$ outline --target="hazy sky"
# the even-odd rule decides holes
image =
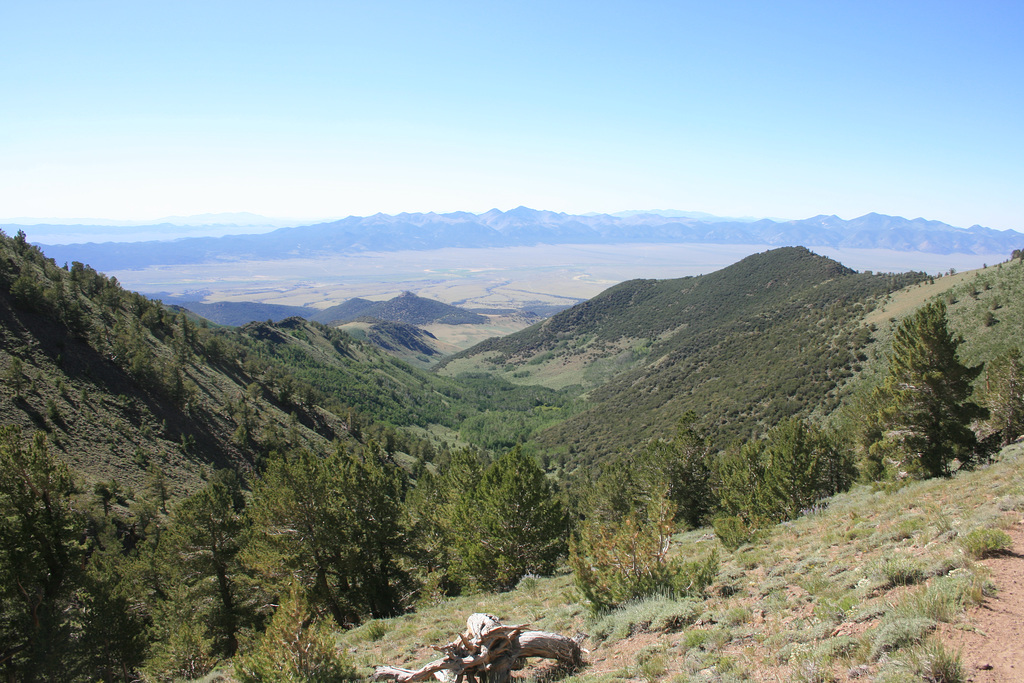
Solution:
[[[829,212],[848,218],[871,212],[1024,230],[1024,2],[859,1],[544,2],[344,2],[0,0],[0,216],[136,218],[233,211],[306,218],[398,212],[509,209],[519,205],[570,212],[671,208],[720,214],[802,218]]]

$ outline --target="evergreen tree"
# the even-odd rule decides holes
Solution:
[[[102,547],[95,549],[89,559],[84,579],[84,584],[78,595],[81,624],[81,632],[75,640],[86,678],[107,681],[120,680],[126,683],[138,679],[135,674],[143,663],[148,649],[148,614],[137,590],[132,559],[125,555],[123,546],[108,528]]]
[[[856,476],[852,457],[834,446],[826,434],[816,427],[796,418],[790,418],[770,430],[765,441],[765,453],[768,461],[765,473],[765,482],[776,519],[793,518],[817,501],[849,488]]]
[[[80,584],[86,549],[82,545],[84,518],[72,505],[73,483],[67,468],[49,453],[44,435],[40,431],[26,448],[19,427],[0,427],[0,662],[8,679],[25,681],[60,679],[71,665],[68,660],[73,625],[69,618],[73,592]]]
[[[969,465],[979,452],[979,443],[971,427],[972,422],[986,417],[988,411],[971,401],[972,384],[982,370],[982,366],[967,367],[958,360],[957,351],[962,339],[953,336],[948,329],[945,303],[938,301],[925,306],[903,321],[895,331],[888,374],[882,385],[875,391],[874,398],[879,407],[875,420],[882,438],[870,447],[876,456],[894,460],[909,472],[929,476],[945,476],[950,474],[953,460]]]
[[[237,475],[232,470],[221,470],[213,475],[204,487],[185,500],[176,508],[173,520],[161,547],[168,560],[168,568],[172,581],[184,589],[189,612],[205,624],[218,652],[231,657],[237,649],[237,633],[245,621],[243,602],[239,581],[243,572],[238,559],[245,522],[243,514],[245,502]]]
[[[749,528],[758,528],[777,522],[778,506],[766,485],[767,473],[770,463],[763,440],[754,439],[739,446],[735,446],[721,453],[715,462],[718,506],[722,515],[739,518]]]
[[[728,547],[751,540],[757,529],[795,517],[818,501],[850,487],[856,475],[852,455],[835,447],[829,437],[816,427],[793,417],[775,426],[763,438],[749,441],[740,448],[723,453],[716,462],[717,492],[721,514],[715,523],[716,532]]]
[[[399,585],[405,580],[395,557],[404,540],[400,523],[402,480],[394,467],[382,464],[378,449],[368,447],[361,458],[341,448],[325,457],[303,450],[272,458],[263,476],[257,482],[249,512],[252,523],[251,540],[243,554],[244,562],[279,592],[295,577],[316,607],[327,609],[339,624],[356,623],[365,615],[380,617],[393,615],[400,607]]]
[[[573,569],[575,583],[595,611],[611,608],[630,600],[656,593],[671,595],[697,595],[714,580],[718,569],[717,554],[713,552],[700,560],[684,562],[670,556],[673,535],[676,531],[676,507],[670,497],[668,482],[661,479],[660,485],[645,489],[645,497],[623,515],[603,517],[599,514],[593,514],[581,523],[571,545],[569,561]]]
[[[646,507],[663,494],[673,503],[674,521],[684,521],[692,527],[698,526],[713,508],[711,459],[713,451],[710,439],[695,428],[696,414],[689,410],[679,421],[676,432],[671,440],[652,440],[642,450],[605,461],[600,465],[600,473],[595,480],[586,482],[578,488],[577,497],[580,514],[589,519],[607,522],[618,522],[635,509]]]
[[[466,575],[485,587],[501,590],[512,589],[525,574],[548,574],[553,571],[557,560],[566,550],[566,516],[564,510],[539,466],[517,446],[490,465],[480,478],[478,486],[461,497],[455,514],[456,526],[460,532],[457,548],[462,568]]]
[[[457,524],[456,512],[464,495],[473,493],[482,476],[484,468],[478,453],[470,449],[460,449],[450,454],[447,462],[436,475],[425,469],[417,481],[415,489],[410,492],[403,510],[410,540],[410,559],[423,587],[423,599],[427,601],[458,592],[461,587],[458,573],[457,547],[459,538],[463,531]]]
[[[267,629],[259,638],[252,651],[238,657],[234,667],[235,676],[242,683],[275,683],[281,681],[300,683],[336,683],[358,679],[355,670],[348,658],[336,649],[332,632],[336,627],[330,617],[315,619],[300,590],[294,585],[289,588],[287,596],[276,610]]]
[[[686,522],[692,527],[698,527],[713,508],[710,461],[713,453],[711,439],[695,427],[696,414],[689,410],[679,421],[675,434],[670,441],[652,441],[647,448],[648,478],[664,479],[668,486],[668,496],[675,505],[677,518]]]
[[[987,378],[985,396],[990,412],[990,425],[999,435],[999,444],[1006,446],[1024,434],[1024,360],[1019,349],[1014,348],[988,364]]]

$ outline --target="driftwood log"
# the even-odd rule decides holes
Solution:
[[[376,681],[391,680],[401,683],[412,683],[433,678],[448,683],[505,683],[514,669],[521,668],[523,659],[530,657],[552,659],[574,670],[582,665],[584,651],[576,640],[554,633],[526,630],[529,624],[503,625],[493,615],[477,613],[467,618],[467,630],[445,646],[432,646],[444,655],[416,670],[383,665],[376,667],[372,679]]]

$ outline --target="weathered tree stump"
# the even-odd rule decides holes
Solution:
[[[527,657],[552,659],[573,669],[583,666],[583,651],[577,641],[562,635],[548,632],[523,630],[529,625],[502,625],[494,615],[476,613],[467,618],[467,630],[445,646],[433,646],[445,655],[415,670],[383,665],[376,667],[372,679],[376,681],[391,680],[401,683],[412,683],[435,678],[446,683],[506,683],[513,669],[521,667],[521,661]]]

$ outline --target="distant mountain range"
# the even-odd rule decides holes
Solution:
[[[256,234],[265,233],[275,229],[309,224],[309,220],[270,218],[248,213],[223,213],[188,216],[171,216],[149,221],[125,221],[98,219],[22,218],[0,219],[0,228],[10,236],[23,229],[32,243],[53,244],[66,244],[86,242],[135,242],[218,236],[233,234]]]
[[[1024,234],[1014,231],[1000,231],[976,225],[965,229],[921,218],[909,219],[872,213],[850,220],[823,215],[801,220],[704,220],[692,217],[642,213],[630,215],[573,215],[520,207],[506,212],[495,209],[484,213],[408,213],[347,218],[327,223],[282,229],[256,235],[233,235],[151,242],[49,245],[45,251],[58,262],[82,261],[102,271],[205,262],[321,257],[347,253],[435,249],[455,247],[486,248],[564,244],[692,243],[884,249],[938,253],[963,253],[1009,255],[1013,249],[1024,248]],[[8,231],[18,226],[3,226]]]

